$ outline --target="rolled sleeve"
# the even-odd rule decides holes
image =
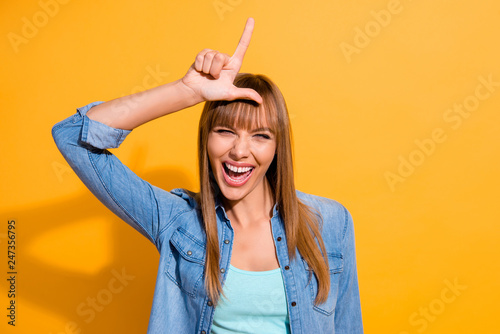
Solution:
[[[102,123],[91,119],[86,116],[86,114],[91,108],[105,102],[101,101],[97,101],[77,109],[78,113],[83,117],[83,125],[80,140],[84,143],[86,143],[96,148],[102,149],[113,148],[118,148],[132,130],[127,130],[114,128]]]

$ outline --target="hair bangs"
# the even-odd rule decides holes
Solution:
[[[260,105],[252,101],[245,100],[225,101],[220,101],[217,106],[215,106],[209,126],[210,130],[218,126],[235,129],[235,128],[247,130],[247,131],[259,128],[268,128],[274,135],[278,130],[276,106],[264,98],[264,102]]]

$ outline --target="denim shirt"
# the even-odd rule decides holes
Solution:
[[[90,108],[104,102],[95,102],[77,109],[76,113],[53,126],[52,134],[57,146],[68,163],[82,181],[97,198],[114,213],[154,243],[160,254],[160,259],[148,329],[148,333],[209,334],[215,310],[204,289],[204,271],[206,238],[200,209],[191,192],[183,189],[175,189],[169,192],[155,186],[140,178],[106,149],[117,148],[131,131],[114,128],[88,118],[86,114]],[[271,220],[272,234],[285,288],[291,334],[352,334],[363,333],[363,329],[357,275],[353,222],[350,213],[336,201],[307,194],[297,191],[298,198],[319,212],[323,218],[322,235],[327,252],[331,283],[327,301],[317,306],[313,304],[317,290],[317,281],[315,275],[309,275],[308,266],[297,250],[293,260],[289,259],[283,222],[275,204]],[[230,262],[234,236],[234,231],[221,202],[217,200],[215,208],[217,220],[220,255],[220,269],[223,285]]]

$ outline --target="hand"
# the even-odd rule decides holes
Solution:
[[[202,50],[196,57],[195,61],[181,80],[183,84],[193,90],[196,95],[205,101],[223,100],[250,99],[262,104],[262,98],[255,90],[247,88],[239,88],[233,85],[234,80],[242,65],[243,58],[249,45],[254,26],[254,22],[253,18],[248,18],[245,28],[238,45],[232,57],[224,53],[209,49]]]

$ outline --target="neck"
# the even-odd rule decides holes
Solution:
[[[231,220],[231,224],[243,228],[255,226],[259,223],[267,224],[273,213],[272,213],[275,202],[269,183],[265,177],[262,184],[262,187],[255,189],[245,197],[237,201],[231,201],[224,198],[223,199],[224,206],[229,219]]]

